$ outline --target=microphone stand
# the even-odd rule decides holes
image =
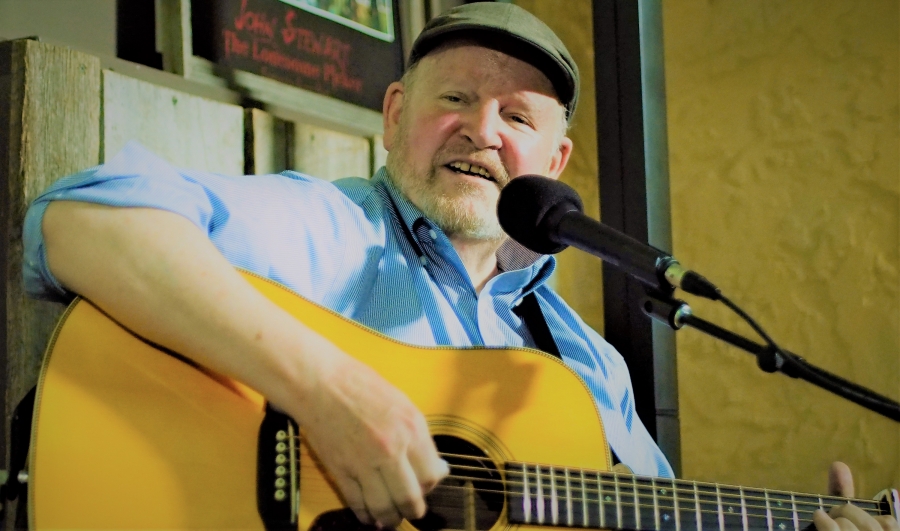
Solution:
[[[801,357],[788,351],[781,351],[755,342],[694,315],[687,303],[671,296],[648,290],[647,295],[642,303],[642,309],[648,316],[666,324],[676,332],[686,325],[750,353],[756,356],[758,367],[768,373],[780,372],[793,378],[799,378],[900,423],[900,403],[813,365]]]

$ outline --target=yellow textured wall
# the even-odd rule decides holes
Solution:
[[[683,263],[707,275],[759,320],[782,345],[822,367],[897,399],[900,394],[900,312],[898,306],[900,255],[900,129],[898,85],[900,2],[895,0],[665,0],[664,23],[674,252]],[[900,486],[900,426],[802,382],[759,372],[751,357],[687,329],[677,335],[684,477],[818,492],[825,488],[827,464],[834,459],[845,460],[857,474],[857,494],[868,496],[889,485]],[[730,327],[739,326],[722,308],[691,300],[697,314]]]
[[[569,133],[575,146],[569,164],[560,179],[577,190],[585,202],[585,214],[599,219],[599,207],[596,120],[596,108],[594,98],[594,63],[591,0],[516,0],[515,3],[534,14],[549,26],[560,36],[579,68],[581,80],[579,102]],[[581,316],[589,325],[602,332],[603,324],[601,263],[594,257],[573,249],[569,249],[558,254],[559,264],[554,280],[556,290]]]

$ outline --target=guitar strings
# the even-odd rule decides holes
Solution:
[[[621,501],[617,507],[615,503],[594,503],[598,500],[588,500],[588,504],[583,504],[579,498],[571,500],[580,504],[578,512],[573,505],[573,514],[583,515],[585,510],[590,514],[595,506],[597,514],[607,515],[606,511],[614,510],[618,513],[611,518],[624,522],[635,518],[635,510],[639,511],[643,509],[655,511],[659,511],[663,514],[671,510],[673,515],[677,513],[679,519],[689,520],[691,515],[695,515],[694,520],[703,520],[703,516],[710,516],[717,520],[720,514],[725,517],[744,518],[741,513],[731,513],[725,514],[717,510],[697,510],[693,508],[687,511],[680,507],[677,512],[673,506],[656,506],[649,504],[637,504]],[[508,495],[509,491],[474,487],[475,486],[441,484],[436,487],[429,496],[429,507],[433,509],[458,509],[461,503],[453,503],[452,499],[460,490],[462,494],[473,493],[503,496]],[[797,524],[804,524],[812,521],[812,517],[803,517],[798,514]],[[763,514],[747,514],[746,517],[768,520],[768,516]],[[557,496],[557,507],[564,507],[565,497]],[[772,520],[793,521],[792,517],[779,518],[773,515]],[[542,498],[544,502],[552,501],[551,495],[545,493]],[[537,506],[537,495],[534,494],[532,503]],[[617,514],[622,510],[621,519]],[[800,529],[806,526],[800,525]],[[447,493],[442,491],[452,491]]]
[[[697,496],[718,497],[723,504],[733,503],[739,504],[743,498],[745,508],[789,512],[793,511],[792,507],[777,506],[778,502],[792,502],[789,498],[781,499],[768,497],[769,505],[765,505],[767,498],[758,496],[722,491],[722,487],[729,489],[736,489],[736,487],[696,482],[691,482],[691,486],[719,489],[718,495],[715,491],[695,490],[691,488],[684,488],[684,482],[677,480],[653,480],[662,481],[667,485],[636,484],[630,479],[635,476],[611,474],[607,472],[585,471],[585,485],[582,489],[589,494],[598,494],[602,491],[600,487],[613,488],[617,485],[632,492],[636,490],[639,498],[652,497],[654,490],[663,489],[674,492],[672,497],[657,493],[657,499],[673,500],[675,495],[681,494],[680,500],[693,501]],[[795,498],[792,503],[797,509],[798,513],[811,513],[820,508],[828,508],[850,502],[871,510],[877,510],[877,502],[873,500],[857,499],[827,496],[800,495],[800,497],[821,499],[821,503]],[[440,456],[473,461],[482,466],[450,465],[459,470],[470,470],[482,472],[496,472],[497,468],[488,468],[484,465],[489,462],[492,467],[493,463],[489,458],[439,452]],[[503,482],[504,480],[455,475],[451,474],[447,479],[452,479]],[[542,484],[550,489],[549,466],[542,476]],[[575,474],[570,474],[570,479],[580,483],[582,469],[568,469],[575,470]],[[762,490],[763,494],[791,496],[789,492]],[[506,475],[522,477],[523,471],[507,468]],[[516,480],[507,479],[504,483],[514,486],[524,486],[524,480]],[[707,500],[699,499],[700,504],[719,504],[718,500]],[[562,479],[563,474],[557,474],[557,481]],[[749,502],[764,502],[760,506]],[[594,479],[590,476],[600,477],[600,481]],[[317,466],[301,464],[301,468],[305,466]],[[558,473],[560,468],[553,468]],[[625,481],[618,481],[621,476]],[[751,489],[757,491],[761,489]]]
[[[511,486],[524,487],[525,483],[521,481],[497,479],[455,474],[451,474],[445,478],[482,484],[499,484],[499,489],[475,487],[474,491],[480,493],[512,494],[522,496],[522,492],[505,488]],[[746,497],[742,506],[744,511],[756,509],[762,511],[770,511],[774,519],[792,520],[791,516],[796,512],[798,519],[811,520],[811,516],[804,519],[802,515],[812,515],[814,511],[820,508],[818,504],[797,504],[798,508],[794,510],[789,508],[749,504],[745,503],[752,498]],[[691,507],[688,511],[694,514],[704,514],[717,515],[721,512],[723,516],[742,517],[742,512],[728,512],[718,506],[730,505],[724,501],[720,504],[716,501],[679,498],[689,503],[683,504]],[[632,508],[653,508],[674,509],[675,496],[657,495],[657,503],[640,503],[643,499],[652,498],[652,493],[638,493],[638,504],[628,501],[635,496],[619,497],[618,503],[621,507]],[[617,502],[610,500],[602,500],[599,495],[602,491],[597,489],[574,487],[570,487],[570,491],[575,495],[573,499],[580,502],[577,495],[595,494],[599,497],[586,500],[593,504],[614,506]],[[542,483],[543,497],[548,500],[551,496],[552,490],[545,477]],[[564,486],[557,486],[557,499],[566,500]],[[875,515],[882,514],[874,507],[861,507],[862,509]],[[536,485],[529,481],[529,493],[536,498]],[[746,512],[747,517],[767,518],[767,513],[757,514]],[[435,488],[465,488],[467,487],[442,484]],[[877,505],[877,502],[870,500],[859,500],[869,505]],[[597,485],[597,481],[585,481],[586,486]],[[672,502],[671,506],[667,505],[659,506],[659,502]],[[739,497],[731,496],[736,501],[735,506],[740,504]],[[489,470],[478,468],[473,468],[484,473]],[[685,508],[680,506],[679,511],[685,513]],[[696,511],[696,504],[701,507],[700,511]],[[612,487],[615,483],[603,483]],[[459,468],[458,464],[450,466],[454,468]],[[784,515],[780,517],[777,513]]]
[[[835,496],[797,495],[791,500],[792,493],[784,491],[753,489],[748,490],[764,493],[763,497],[725,491],[721,489],[741,489],[732,486],[698,482],[690,482],[687,489],[684,480],[652,479],[656,482],[662,481],[667,485],[637,484],[631,479],[637,476],[612,474],[608,472],[591,471],[561,468],[576,472],[569,477],[580,483],[584,471],[585,483],[579,490],[587,494],[601,494],[603,487],[613,488],[617,485],[636,494],[639,499],[653,497],[653,491],[660,489],[672,490],[673,496],[656,493],[657,500],[674,501],[676,495],[681,494],[680,500],[707,505],[717,505],[740,504],[746,509],[803,514],[811,514],[816,510],[852,502],[867,511],[879,514],[877,502],[872,500],[844,498]],[[481,466],[469,466],[451,463],[452,468],[485,472],[498,472],[492,460],[487,457],[441,452],[437,453],[443,457],[471,461]],[[522,487],[525,483],[524,479],[518,481],[465,476],[450,474],[448,479],[496,482],[502,484]],[[549,470],[554,470],[558,476],[563,476],[559,467],[537,465],[532,463],[528,467],[541,466],[548,471],[542,474],[542,488],[550,489]],[[509,467],[506,471],[507,476],[515,476],[522,477],[525,473]],[[778,502],[790,502],[793,507],[776,506]],[[717,496],[717,500],[696,499],[703,496],[710,497]],[[692,486],[714,489],[716,490],[695,490]],[[786,497],[782,499],[766,497],[766,494]],[[818,501],[809,501],[801,498],[814,498]],[[601,480],[594,480],[589,476],[596,476]],[[303,436],[292,436],[301,441]],[[751,503],[763,501],[762,505]],[[506,465],[522,464],[511,462]],[[625,479],[619,482],[620,477]]]

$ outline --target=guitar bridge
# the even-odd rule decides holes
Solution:
[[[296,530],[300,503],[300,459],[299,430],[297,424],[288,416],[267,405],[266,414],[259,430],[257,453],[257,506],[266,531]]]

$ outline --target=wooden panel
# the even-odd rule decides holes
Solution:
[[[241,97],[264,103],[270,112],[285,119],[325,127],[350,134],[367,136],[383,133],[383,121],[381,112],[375,111],[307,90],[247,72],[220,67],[200,57],[194,56],[189,59],[189,79],[201,84],[240,93]]]
[[[176,166],[231,175],[244,174],[244,144],[243,111],[240,107],[208,100],[104,70],[103,75],[103,131],[102,160],[106,161],[116,154],[128,141],[135,140]]]
[[[371,177],[370,143],[367,138],[353,136],[306,124],[295,124],[293,144],[293,169],[317,177],[331,181],[345,177]]]
[[[259,174],[278,173],[288,168],[287,128],[289,124],[260,109],[245,109],[245,174]]]
[[[0,43],[0,182],[0,213],[5,231],[0,257],[4,273],[2,308],[5,360],[0,364],[5,372],[0,381],[5,383],[5,418],[2,426],[4,446],[0,455],[5,455],[6,429],[11,413],[22,396],[35,384],[46,342],[64,306],[58,304],[30,300],[25,296],[21,279],[22,239],[22,222],[27,205],[51,183],[60,177],[97,164],[99,160],[100,128],[100,64],[97,58],[72,50],[28,40]]]

